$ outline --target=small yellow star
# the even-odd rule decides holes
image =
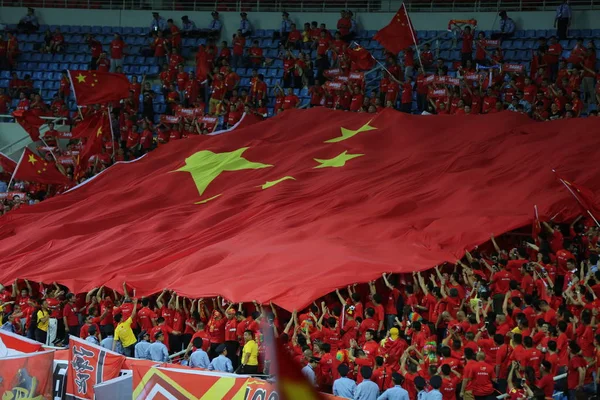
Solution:
[[[78,80],[78,84],[79,83],[85,82],[86,76],[80,73],[76,78]]]
[[[356,130],[353,130],[345,128],[342,127],[341,130],[342,136],[336,137],[332,139],[326,141],[323,143],[336,143],[350,138],[358,134],[359,133],[377,129],[377,128],[369,125],[370,121]]]
[[[39,161],[39,159],[38,161],[34,155],[29,155],[29,157],[28,162],[33,164],[34,166],[35,164],[35,163]]]
[[[328,159],[313,159],[321,164],[313,168],[316,169],[330,167],[340,167],[345,166],[346,162],[351,159],[363,156],[365,154],[349,154],[345,151],[334,158]]]
[[[290,176],[286,176],[279,179],[272,181],[268,181],[264,184],[262,185],[257,186],[260,187],[263,189],[263,190],[274,186],[286,180],[296,180],[294,177]]]
[[[101,127],[99,128],[98,128],[96,136],[98,137],[99,136],[102,134],[102,127]]]

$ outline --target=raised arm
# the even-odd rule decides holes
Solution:
[[[130,298],[129,295],[128,290],[127,292],[127,287],[126,282],[123,282],[123,287],[124,299],[127,300]]]
[[[382,276],[384,282],[387,287],[391,290],[395,289],[394,288],[394,286],[390,284],[390,283],[387,278],[386,273],[383,273]]]
[[[164,306],[163,299],[164,296],[166,292],[166,289],[164,289],[161,293],[156,300],[157,307],[160,309],[161,308]]]
[[[347,304],[346,300],[341,294],[339,290],[340,289],[336,289],[336,294],[342,305],[342,306],[346,304]]]
[[[499,253],[501,252],[501,248],[498,245],[495,239],[495,236],[492,234],[490,238],[496,252]]]

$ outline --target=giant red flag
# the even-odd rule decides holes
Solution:
[[[16,162],[4,154],[0,152],[0,166],[4,172],[11,174],[13,173],[16,166]]]
[[[68,185],[72,183],[69,179],[58,170],[55,162],[49,162],[42,158],[26,147],[24,150],[15,170],[14,179],[19,180],[42,183],[43,184],[51,184]]]
[[[39,117],[39,115],[32,110],[15,110],[12,114],[18,124],[27,132],[33,142],[40,140],[40,134],[39,130],[40,126],[45,123],[43,119]]]
[[[72,70],[68,71],[75,98],[78,105],[102,104],[112,102],[118,103],[121,100],[128,97],[130,92],[129,87],[130,83],[125,75],[116,73],[80,70]]]
[[[373,38],[379,42],[385,49],[395,54],[406,49],[412,45],[417,45],[418,44],[413,26],[404,4],[403,3],[388,25],[377,32]]]
[[[289,110],[269,120],[217,136],[196,136],[164,145],[135,162],[117,164],[69,192],[0,217],[0,283],[9,284],[17,278],[60,283],[79,293],[104,284],[118,290],[125,279],[139,297],[170,288],[187,297],[221,295],[234,302],[249,301],[272,302],[290,310],[301,308],[320,296],[345,285],[379,278],[383,272],[403,273],[427,269],[445,261],[453,262],[467,250],[488,241],[491,233],[498,235],[514,228],[530,226],[533,205],[542,217],[558,215],[558,221],[578,216],[579,207],[570,194],[556,183],[552,167],[596,193],[600,190],[600,171],[580,161],[596,157],[600,142],[596,121],[589,119],[560,120],[540,124],[520,114],[508,112],[474,116],[415,116],[387,109],[377,114],[352,113],[316,108],[307,110]]]

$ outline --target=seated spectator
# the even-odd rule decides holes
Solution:
[[[263,55],[263,50],[259,46],[259,40],[254,40],[251,47],[248,50],[248,57],[249,63],[251,67],[260,67],[265,59]],[[291,37],[291,32],[290,35]]]
[[[182,23],[182,29],[183,33],[182,34],[187,37],[193,37],[197,35],[197,28],[195,23],[191,20],[189,18],[186,14],[185,16],[181,17]]]
[[[25,16],[21,18],[17,26],[18,32],[27,33],[31,33],[36,32],[39,28],[39,23],[34,13],[35,10],[33,8],[29,7]]]
[[[506,11],[499,11],[500,21],[500,31],[498,32],[492,33],[492,39],[507,39],[513,37],[516,29],[515,23],[512,19],[508,17]]]
[[[59,28],[56,28],[54,33],[52,37],[52,40],[50,44],[50,49],[49,49],[51,53],[59,53],[63,51],[64,43],[64,37],[60,31]]]

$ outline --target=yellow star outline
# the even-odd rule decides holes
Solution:
[[[35,164],[35,163],[39,161],[34,155],[30,154],[28,160],[28,162],[33,164],[34,166]]]
[[[84,75],[80,73],[80,74],[76,76],[76,78],[78,81],[78,83],[85,83],[86,81],[87,76]]]
[[[364,156],[364,154],[349,154],[345,151],[334,158],[328,159],[313,159],[321,165],[314,167],[314,169],[330,167],[342,167],[346,165],[346,161],[359,157]]]
[[[229,152],[217,153],[207,150],[203,150],[195,153],[185,159],[185,165],[176,170],[170,172],[189,172],[192,176],[200,196],[202,196],[208,187],[222,172],[252,169],[258,169],[272,167],[272,165],[249,161],[241,155],[249,148],[245,147]],[[202,200],[200,203],[205,203],[219,196],[214,196],[211,198]]]
[[[371,120],[356,130],[346,129],[348,128],[341,127],[341,136],[336,137],[328,140],[323,143],[335,143],[343,141],[353,137],[359,133],[378,129],[370,125]]]
[[[290,176],[285,176],[283,177],[273,181],[267,181],[265,184],[257,186],[258,187],[262,188],[263,190],[274,186],[286,180],[296,180],[294,177]]]

